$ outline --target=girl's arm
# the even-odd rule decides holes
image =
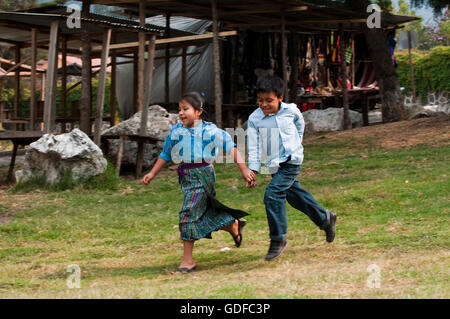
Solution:
[[[156,162],[151,171],[142,178],[142,183],[146,185],[150,183],[158,173],[167,163],[163,158],[159,157],[158,158]]]
[[[230,151],[230,152],[233,157],[235,163],[236,163],[240,170],[243,178],[245,179],[247,183],[254,183],[256,179],[256,174],[246,166],[245,162],[242,157],[240,153],[236,147],[232,147]]]

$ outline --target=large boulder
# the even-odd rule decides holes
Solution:
[[[85,133],[78,129],[75,129],[69,133],[57,135],[48,134],[43,135],[40,139],[35,142],[30,144],[25,156],[24,169],[16,172],[16,181],[24,182],[34,177],[44,177],[47,183],[52,184],[57,182],[69,172],[75,181],[88,178],[92,176],[103,174],[107,166],[107,162],[101,150]]]
[[[318,132],[325,132],[338,131],[343,130],[343,108],[328,108],[324,110],[313,109],[302,113],[305,121],[305,134],[310,134]],[[350,117],[352,128],[361,127],[363,123],[362,119],[362,115],[358,112],[350,110]]]
[[[166,138],[170,131],[170,126],[176,124],[178,120],[178,115],[170,113],[164,108],[158,105],[153,105],[148,107],[147,130],[147,135],[162,140]],[[138,135],[140,132],[141,112],[137,112],[130,118],[102,132],[102,135]],[[162,150],[163,142],[159,142],[155,144],[144,144],[144,156],[143,167],[148,168],[154,164]],[[122,166],[135,166],[137,154],[137,142],[125,140],[123,145]],[[110,142],[107,156],[111,158],[112,161],[115,161],[118,151],[119,140],[113,138]]]

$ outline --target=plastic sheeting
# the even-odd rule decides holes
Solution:
[[[204,92],[207,101],[213,101],[214,97],[213,54],[213,47],[212,42],[201,46],[191,46],[187,48],[187,53],[200,52],[198,55],[187,56],[186,61],[187,70],[186,81],[186,92],[193,91]],[[117,99],[122,116],[125,120],[133,115],[133,63],[117,65]],[[144,105],[149,105],[157,103],[163,103],[165,99],[165,59],[155,59],[153,75],[153,79],[150,100],[146,92],[145,97]],[[181,79],[182,57],[170,58],[169,87],[169,96],[170,102],[178,102],[181,96]],[[202,20],[182,17],[173,17],[170,21],[170,28],[191,32],[197,34],[203,34],[211,24],[211,22]],[[161,16],[147,18],[145,22],[165,27],[165,17]],[[182,49],[180,48],[170,50],[171,55],[182,54]],[[156,51],[155,56],[156,57],[165,55],[165,49]],[[126,58],[117,58],[118,62],[130,60]],[[148,88],[144,88],[147,92]]]

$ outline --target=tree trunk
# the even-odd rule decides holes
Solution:
[[[398,78],[396,71],[389,53],[389,49],[387,43],[387,37],[382,28],[373,28],[369,29],[366,23],[362,23],[362,28],[368,45],[368,49],[372,59],[377,79],[379,85],[382,104],[382,118],[383,122],[393,122],[405,119],[406,115],[403,98],[401,94]],[[353,10],[365,13],[368,6],[371,4],[369,0],[347,0],[347,2]]]

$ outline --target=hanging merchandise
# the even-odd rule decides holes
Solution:
[[[334,63],[336,62],[336,45],[334,41],[334,31],[332,31],[331,34],[331,40],[332,52],[332,56],[331,60],[333,64]]]
[[[350,64],[352,61],[352,41],[350,38],[349,43],[349,44],[346,49],[346,63]]]
[[[325,63],[325,58],[324,54],[320,53],[318,55],[318,61],[320,66],[323,66]]]

